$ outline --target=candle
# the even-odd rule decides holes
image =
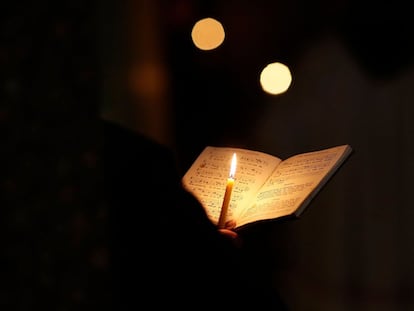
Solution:
[[[234,183],[234,177],[236,169],[237,160],[236,155],[236,153],[234,153],[232,158],[229,176],[227,179],[227,183],[223,201],[219,218],[218,223],[218,227],[220,228],[224,228],[226,220],[227,212],[229,205],[232,191]]]

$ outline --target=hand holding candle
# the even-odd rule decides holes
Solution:
[[[220,229],[225,227],[227,211],[229,206],[232,191],[234,183],[234,177],[236,169],[237,162],[236,153],[234,153],[232,159],[229,176],[227,180],[227,184],[225,192],[222,206],[219,219],[218,222],[218,228]]]

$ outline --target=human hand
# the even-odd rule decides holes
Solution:
[[[225,227],[223,228],[218,229],[220,233],[230,240],[236,247],[241,247],[242,242],[240,237],[237,232],[234,231],[235,226],[236,224],[234,221],[230,220],[225,223]]]

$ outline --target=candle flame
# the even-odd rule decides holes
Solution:
[[[233,179],[235,174],[236,169],[237,161],[236,153],[233,154],[230,170],[229,177]]]

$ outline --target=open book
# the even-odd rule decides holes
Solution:
[[[299,217],[311,201],[349,156],[352,152],[351,145],[343,145],[334,147],[295,155],[284,160],[272,155],[257,151],[238,148],[207,146],[201,153],[182,178],[183,186],[199,200],[205,209],[209,218],[216,224],[219,220],[229,175],[232,158],[236,154],[237,162],[231,194],[225,218],[236,222],[236,229],[251,223],[288,216]]]

